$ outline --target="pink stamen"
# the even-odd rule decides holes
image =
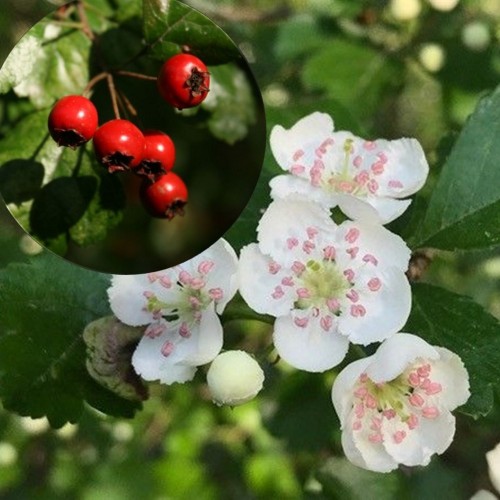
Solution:
[[[378,278],[371,278],[368,283],[368,288],[371,290],[369,291],[375,292],[379,290],[380,289],[382,284],[380,279]]]
[[[434,395],[439,393],[442,391],[442,387],[440,383],[435,382],[431,382],[430,384],[425,391],[427,395]]]
[[[199,290],[205,287],[206,283],[202,278],[193,278],[191,281],[190,286],[195,290]]]
[[[198,267],[198,272],[201,274],[205,275],[209,273],[213,268],[215,266],[215,262],[207,260],[205,260],[200,263]]]
[[[153,292],[149,291],[145,291],[144,290],[143,295],[146,299],[151,299],[155,297],[155,294]]]
[[[343,274],[347,279],[348,281],[352,283],[354,281],[355,275],[354,271],[353,270],[349,268],[349,269],[344,270]]]
[[[165,275],[162,275],[159,279],[160,285],[163,287],[168,289],[171,288],[172,284],[172,283],[169,277]]]
[[[363,403],[357,403],[354,408],[354,412],[356,417],[359,419],[363,418],[365,414],[365,408]]]
[[[371,167],[372,172],[376,175],[380,175],[384,173],[385,167],[384,163],[380,162],[375,162]]]
[[[186,271],[181,271],[179,274],[179,281],[183,284],[185,285],[190,284],[190,283],[192,279],[191,275]]]
[[[291,174],[296,175],[300,175],[304,173],[306,169],[305,168],[303,165],[300,165],[296,164],[292,166],[290,170]]]
[[[299,243],[298,239],[293,237],[294,238],[288,238],[287,241],[287,246],[289,250],[290,250],[299,245]]]
[[[281,269],[281,266],[277,263],[275,261],[271,261],[268,266],[269,273],[273,275],[277,274]]]
[[[353,421],[352,428],[355,432],[356,431],[360,430],[362,428],[362,424],[360,420],[356,420],[354,423]]]
[[[418,407],[422,407],[425,401],[423,397],[420,394],[414,393],[408,398],[410,404],[413,406]]]
[[[351,193],[355,190],[356,186],[353,182],[349,181],[342,181],[338,183],[338,190],[345,193]]]
[[[146,336],[152,339],[156,338],[163,334],[165,330],[165,326],[160,324],[150,324],[146,330],[145,333]]]
[[[284,277],[281,282],[282,285],[290,287],[295,285],[294,281],[292,277]]]
[[[332,313],[336,313],[339,311],[340,307],[340,302],[335,298],[331,298],[326,301],[326,303],[328,308]]]
[[[369,150],[369,151],[372,150],[376,149],[377,146],[375,141],[365,141],[363,145],[364,149]]]
[[[350,312],[353,317],[364,317],[366,313],[366,310],[364,306],[360,305],[351,305]]]
[[[194,308],[199,308],[200,304],[201,306],[201,301],[196,297],[192,296],[188,298],[190,305]]]
[[[398,430],[400,431],[396,431],[393,435],[394,442],[397,444],[399,444],[403,441],[406,436],[406,432],[402,430]]]
[[[166,341],[163,345],[161,349],[161,354],[165,357],[167,357],[172,353],[174,349],[174,345],[172,342],[168,341]]]
[[[191,335],[191,333],[188,326],[186,322],[183,322],[180,327],[179,330],[179,334],[184,338],[189,338]]]
[[[345,239],[348,243],[353,244],[356,242],[360,235],[360,233],[359,229],[355,228],[351,228],[348,232],[345,237]]]
[[[392,409],[387,409],[382,412],[383,416],[387,419],[390,420],[396,417],[396,412],[395,410],[391,408]]]
[[[211,299],[217,302],[218,301],[222,300],[224,294],[222,289],[220,288],[213,288],[208,291],[208,294]]]
[[[388,160],[387,156],[383,152],[379,152],[378,154],[377,152],[377,156],[381,162],[385,164]]]
[[[294,262],[291,269],[296,275],[298,277],[304,272],[306,268],[305,265],[300,262],[296,261],[294,261]]]
[[[382,419],[377,417],[373,417],[371,420],[371,424],[370,429],[375,431],[379,431],[381,429],[382,425]]]
[[[368,440],[373,444],[379,444],[383,442],[383,437],[381,433],[373,433],[375,434],[371,434],[368,436]]]
[[[407,424],[410,430],[411,430],[415,429],[418,425],[419,421],[417,416],[415,414],[411,414],[407,421]]]
[[[359,294],[353,289],[351,289],[346,295],[347,298],[351,301],[355,303],[359,301]]]
[[[426,364],[417,368],[417,373],[422,377],[428,377],[431,371],[431,367],[430,364]]]
[[[346,250],[346,251],[351,257],[353,259],[356,257],[359,251],[359,247],[352,247]]]
[[[362,164],[362,157],[358,155],[358,156],[355,157],[353,161],[353,165],[357,168],[359,168]]]
[[[280,299],[284,296],[284,292],[281,286],[276,286],[273,293],[272,294],[272,298],[276,299],[276,300]]]
[[[431,407],[426,407],[422,409],[422,416],[428,419],[433,419],[437,418],[440,414],[438,408],[434,406],[429,406]]]
[[[362,373],[359,378],[359,381],[362,383],[366,383],[369,379],[367,374],[366,373]]]
[[[366,396],[364,401],[367,408],[371,409],[375,409],[377,406],[377,401],[373,395],[369,393]]]
[[[403,184],[400,181],[396,180],[392,180],[390,181],[389,181],[388,185],[390,188],[399,189],[403,188]]]
[[[293,157],[292,157],[294,162],[298,161],[299,159],[305,155],[305,154],[304,150],[300,149],[294,153]]]
[[[320,323],[321,326],[324,331],[328,331],[331,329],[333,322],[332,317],[330,316],[325,316],[321,318]]]
[[[420,378],[417,373],[413,372],[411,372],[408,377],[408,381],[410,386],[415,388],[419,386],[420,384]]]
[[[368,394],[368,390],[367,388],[362,386],[362,387],[357,388],[354,392],[354,395],[362,399]]]
[[[302,318],[296,317],[294,320],[295,325],[301,328],[303,328],[307,327],[309,320],[307,317]]]
[[[370,176],[368,172],[369,171],[363,170],[356,175],[354,179],[359,185],[363,185],[370,180]]]
[[[148,280],[150,283],[154,283],[158,278],[158,274],[156,273],[149,273],[147,276]]]
[[[298,297],[302,299],[307,299],[311,297],[310,291],[306,288],[300,288],[296,290]]]
[[[310,254],[316,247],[316,245],[310,241],[304,241],[302,248],[305,253]]]
[[[370,193],[374,194],[378,191],[379,187],[379,184],[373,179],[372,179],[367,183],[367,187],[370,192]]]
[[[308,237],[308,238],[312,240],[313,239],[317,236],[319,232],[318,229],[317,229],[313,227],[308,227],[306,230]]]
[[[335,260],[336,256],[336,251],[334,247],[332,246],[328,246],[324,248],[323,253],[324,259],[327,260],[331,261]]]
[[[425,378],[420,382],[420,386],[425,392],[430,387],[431,383],[431,382],[429,378]]]
[[[376,266],[378,265],[378,261],[376,257],[371,254],[365,254],[362,259],[364,263],[370,263]]]

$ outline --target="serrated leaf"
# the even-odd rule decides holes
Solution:
[[[81,30],[69,30],[54,39],[45,41],[40,54],[29,76],[15,88],[15,92],[22,97],[28,97],[34,106],[39,109],[52,105],[55,101],[65,95],[72,94],[80,94],[88,81],[88,71],[91,43]]]
[[[175,0],[144,0],[144,35],[147,43],[151,45],[151,54],[156,58],[162,61],[175,54],[181,52],[182,47],[187,46],[197,56],[204,60],[205,64],[220,64],[232,61],[241,57],[237,48],[226,33],[208,18],[199,12]]]
[[[355,43],[338,38],[332,39],[322,49],[315,52],[305,65],[302,75],[303,82],[308,89],[325,91],[331,97],[337,100],[355,114],[365,118],[376,110],[384,93],[398,83],[398,72],[394,62],[384,54],[368,46]]]
[[[85,326],[94,320],[110,313],[106,297],[106,289],[109,285],[109,277],[69,264],[63,260],[47,253],[33,260],[28,264],[13,264],[0,271],[0,379],[0,397],[6,409],[33,417],[47,416],[53,426],[60,427],[65,423],[78,421],[85,402],[98,402],[101,411],[108,411],[115,415],[130,417],[140,406],[103,391],[90,377],[85,367],[85,347],[82,336]]]
[[[378,473],[362,469],[351,464],[348,460],[340,458],[330,458],[319,470],[316,475],[319,482],[323,485],[324,491],[333,500],[363,500],[367,499],[388,500],[392,500],[397,498],[402,486],[400,478],[396,472],[382,475]]]
[[[490,96],[482,100],[460,134],[444,166],[430,200],[428,209],[416,235],[410,242],[413,247],[429,246],[448,250],[481,248],[500,243],[500,225],[498,221],[500,214],[500,181],[498,183],[500,147],[500,85]]]
[[[208,120],[208,128],[215,137],[232,145],[247,136],[249,129],[256,121],[256,115],[257,103],[253,95],[251,86],[244,71],[236,66],[228,64],[211,68],[211,89],[207,99],[201,104],[202,108],[210,112],[211,116]]]
[[[428,284],[413,284],[413,305],[411,314],[404,331],[419,335],[432,345],[445,347],[459,355],[467,368],[470,378],[471,396],[468,402],[459,410],[476,418],[489,413],[493,405],[493,392],[500,389],[500,324],[497,320],[471,299]]]

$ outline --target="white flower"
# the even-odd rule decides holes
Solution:
[[[14,48],[5,61],[0,71],[0,93],[5,93],[28,78],[31,73],[38,58],[42,54],[41,41],[32,35],[26,35]]]
[[[428,464],[433,453],[442,454],[451,443],[455,432],[455,419],[451,411],[465,403],[470,395],[468,373],[459,357],[447,349],[430,345],[418,336],[404,333],[398,333],[383,343],[374,355],[350,364],[337,376],[332,389],[332,400],[341,423],[343,449],[348,459],[359,467],[380,472],[389,472],[401,464],[412,466]]]
[[[400,216],[410,204],[412,200],[402,200],[420,189],[426,181],[429,168],[422,149],[417,140],[406,138],[390,141],[384,140],[366,141],[346,131],[334,132],[334,125],[330,116],[318,111],[299,120],[289,131],[278,125],[271,130],[270,144],[273,155],[282,169],[293,175],[280,175],[271,180],[271,196],[275,199],[293,196],[314,200],[329,208],[337,206],[350,218],[376,222],[385,224]]]
[[[264,379],[264,373],[257,361],[245,352],[239,351],[227,351],[218,355],[211,364],[207,374],[207,382],[214,402],[219,405],[228,405],[233,406],[240,405],[254,398],[262,388]]]
[[[399,331],[408,318],[411,306],[410,286],[404,272],[407,268],[410,252],[404,241],[381,226],[347,221],[338,226],[330,219],[328,211],[314,203],[296,200],[273,201],[262,218],[258,228],[258,244],[251,244],[242,249],[239,266],[241,295],[255,311],[277,317],[274,327],[274,344],[280,356],[290,364],[300,369],[316,372],[324,371],[338,364],[346,354],[349,340],[355,343],[366,344],[382,340]]]
[[[112,311],[120,321],[132,326],[149,325],[132,358],[132,363],[137,373],[146,380],[158,380],[167,384],[192,380],[197,366],[211,362],[222,348],[223,332],[217,313],[221,313],[237,291],[237,257],[233,249],[226,241],[221,239],[203,253],[180,265],[162,271],[139,275],[115,275],[112,279],[112,286],[107,290]]]
[[[486,453],[486,458],[488,465],[488,469],[489,475],[491,482],[497,491],[500,492],[500,442],[495,448]]]
[[[400,21],[410,21],[418,17],[420,13],[422,8],[420,0],[390,0],[390,11],[394,18]]]

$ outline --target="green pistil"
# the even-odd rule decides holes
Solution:
[[[409,392],[409,388],[408,384],[403,376],[399,376],[399,377],[389,382],[378,385],[369,380],[364,385],[377,401],[377,408],[381,411],[389,409],[393,409],[403,422],[409,418],[406,407],[402,400],[407,399]]]
[[[350,284],[345,277],[339,270],[335,262],[325,261],[320,262],[311,260],[306,264],[306,268],[300,277],[301,281],[301,287],[306,288],[310,293],[310,298],[300,298],[296,304],[299,309],[305,309],[315,306],[324,306],[326,301],[333,298],[338,298],[350,288]]]

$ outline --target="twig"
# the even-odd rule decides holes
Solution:
[[[112,101],[113,108],[115,116],[116,119],[120,119],[120,115],[116,90],[113,77],[110,73],[107,73],[107,78],[108,86]]]
[[[115,73],[122,76],[128,76],[133,78],[145,80],[156,81],[157,77],[146,75],[139,73],[122,70],[119,70],[115,72]]]
[[[91,41],[95,41],[95,36],[91,28],[85,11],[85,7],[83,3],[84,2],[78,1],[77,6],[78,15],[79,15],[82,25],[82,30],[85,34]]]
[[[102,72],[95,76],[90,80],[85,88],[82,93],[86,96],[94,86],[100,81],[107,78],[108,76],[108,72]]]

